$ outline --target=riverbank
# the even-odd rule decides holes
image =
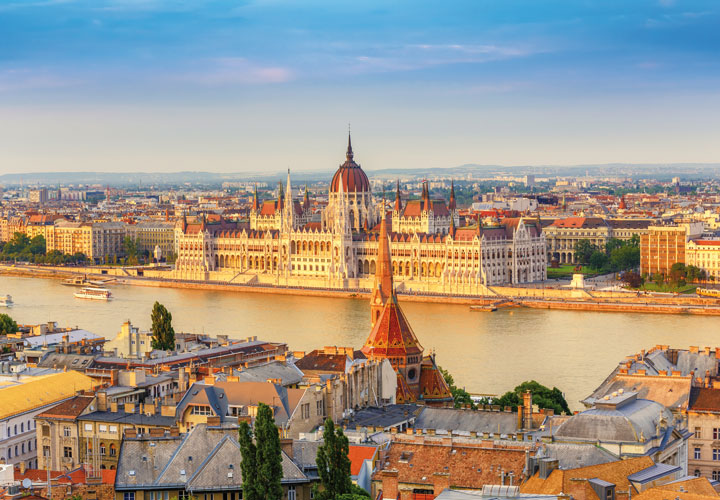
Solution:
[[[493,296],[455,296],[424,293],[397,292],[401,301],[413,302],[481,306],[496,305],[500,307],[526,307],[536,309],[552,309],[582,311],[667,314],[684,314],[720,316],[720,300],[693,296],[674,296],[611,291],[576,290],[559,287],[536,285],[525,287],[492,287]],[[368,289],[348,290],[338,290],[307,287],[286,287],[263,284],[200,282],[128,275],[108,274],[104,268],[64,268],[41,266],[12,266],[2,265],[0,269],[0,275],[53,279],[59,280],[79,275],[86,275],[94,279],[100,278],[108,280],[108,284],[117,283],[146,287],[245,292],[250,293],[292,295],[310,297],[346,298],[368,300],[370,293]]]

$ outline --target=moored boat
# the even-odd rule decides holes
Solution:
[[[0,307],[9,307],[13,305],[14,303],[11,296],[9,295],[1,295],[0,298]]]
[[[78,298],[96,300],[109,300],[111,297],[111,292],[104,288],[88,287],[84,287],[78,292],[74,293],[74,297]]]
[[[72,286],[85,287],[91,284],[87,279],[86,276],[76,276],[62,280],[62,284],[68,286]]]

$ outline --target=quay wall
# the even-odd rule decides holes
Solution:
[[[500,307],[522,306],[533,308],[598,311],[720,315],[720,300],[704,297],[672,296],[668,294],[658,295],[639,295],[635,292],[603,292],[565,288],[515,287],[493,286],[485,297],[472,294],[445,295],[405,289],[400,285],[398,292],[400,301],[468,305],[481,305],[496,304]],[[153,270],[142,277],[118,267],[88,267],[16,266],[0,265],[0,274],[17,276],[59,279],[86,274],[90,279],[107,278],[117,278],[130,285],[163,288],[195,289],[326,297],[368,299],[372,280],[359,280],[361,288],[350,290],[316,287],[304,280],[290,286],[278,285],[264,279],[247,283],[207,282],[158,278],[168,271]]]

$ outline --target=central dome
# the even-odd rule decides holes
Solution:
[[[346,154],[346,161],[341,165],[334,175],[330,187],[330,192],[337,193],[340,189],[341,181],[343,192],[370,192],[370,184],[367,176],[359,165],[354,161],[350,135],[348,137],[348,148]]]

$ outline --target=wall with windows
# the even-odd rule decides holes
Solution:
[[[720,414],[710,412],[688,411],[688,429],[694,434],[689,438],[688,469],[689,474],[708,478],[710,480],[720,480]]]
[[[18,465],[23,462],[27,468],[33,468],[37,467],[37,444],[35,424],[35,416],[45,410],[47,406],[31,411],[13,415],[4,419],[0,420],[0,458],[5,459],[5,463],[9,464]]]

